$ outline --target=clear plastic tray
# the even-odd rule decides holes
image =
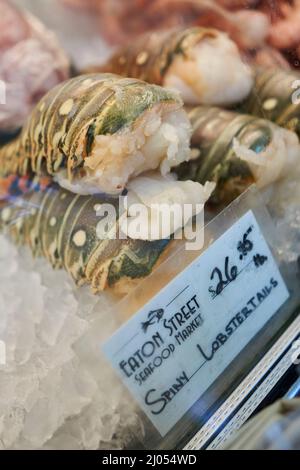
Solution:
[[[95,319],[88,334],[79,341],[75,348],[84,359],[86,366],[97,379],[101,390],[105,381],[107,390],[119,390],[122,397],[122,402],[137,418],[133,423],[128,423],[128,434],[125,440],[127,448],[166,449],[183,448],[238,386],[264,356],[296,316],[296,311],[300,298],[297,283],[297,263],[286,263],[278,252],[279,240],[271,218],[256,188],[252,187],[204,227],[204,248],[199,251],[187,251],[183,244],[150,275],[111,309],[103,310],[100,299],[94,310]],[[143,411],[132,394],[127,388],[103,353],[103,346],[118,329],[134,317],[143,306],[152,299],[189,265],[209,248],[212,244],[249,211],[253,213],[263,235],[273,254],[290,295],[279,310],[274,312],[271,318],[252,338],[249,332],[249,342],[242,350],[218,376],[205,392],[201,394],[193,405],[163,437]],[[198,334],[201,339],[201,328]],[[105,333],[103,328],[105,323]]]

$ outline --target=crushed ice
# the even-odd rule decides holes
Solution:
[[[107,312],[111,304],[110,298],[104,295],[100,298],[91,294],[88,288],[77,289],[65,271],[54,271],[44,259],[33,259],[27,247],[18,248],[0,234],[0,339],[6,343],[6,365],[0,365],[0,449],[94,449],[101,448],[105,449],[122,448],[130,443],[131,437],[137,441],[143,438],[144,428],[137,411],[127,398],[126,394],[101,357],[94,368],[88,368],[84,348],[73,349],[75,344],[84,343],[96,314],[100,319],[101,327],[100,336],[104,338],[116,327],[114,317],[105,315],[105,321],[101,322],[102,309]],[[297,179],[278,184],[273,192],[269,206],[279,237],[279,252],[291,275],[295,276],[294,266],[299,265],[300,243],[300,187]]]
[[[96,302],[100,300],[85,288],[77,289],[65,271],[54,271],[43,258],[34,260],[26,247],[17,248],[4,236],[0,234],[0,340],[4,341],[6,346],[6,365],[0,365],[0,449],[33,449],[41,448],[80,449],[119,448],[123,446],[125,436],[124,429],[129,425],[141,431],[139,418],[128,404],[120,385],[106,380],[101,382],[88,370],[79,356],[73,351],[73,346],[88,330]],[[110,301],[104,297],[102,301],[108,305]]]

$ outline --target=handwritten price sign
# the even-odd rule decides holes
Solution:
[[[212,298],[214,298],[222,292],[223,290],[229,283],[234,281],[238,276],[243,271],[244,267],[239,269],[238,265],[231,265],[230,262],[229,256],[226,256],[224,262],[224,268],[214,267],[214,268],[209,279],[213,280],[217,278],[217,282],[216,287],[210,286],[208,290],[212,294]],[[239,260],[242,261],[246,258],[251,258],[247,266],[248,266],[253,262],[255,267],[257,268],[263,265],[268,259],[267,255],[258,254],[260,253],[253,254],[254,247],[254,243],[248,238],[254,229],[251,225],[243,235],[242,240],[239,241],[237,245],[237,250],[239,254]]]
[[[269,247],[262,233],[253,213],[249,211],[217,240],[202,254],[110,338],[103,348],[108,359],[137,401],[142,409],[161,434],[165,435],[213,383],[289,297],[288,292]]]

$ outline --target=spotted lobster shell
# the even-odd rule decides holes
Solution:
[[[97,135],[113,134],[125,126],[132,125],[139,116],[147,109],[158,103],[176,103],[182,105],[180,98],[176,94],[155,85],[151,85],[135,79],[127,79],[111,74],[91,74],[77,77],[67,81],[56,87],[43,97],[32,113],[20,136],[10,143],[0,149],[0,177],[5,177],[11,174],[22,175],[30,174],[43,175],[53,175],[61,169],[67,168],[70,181],[76,175],[82,175],[84,159],[90,155],[94,140]]]
[[[241,109],[247,113],[262,117],[278,124],[279,126],[284,127],[295,132],[300,136],[300,75],[295,72],[285,70],[270,68],[265,69],[257,69],[255,79],[255,84],[251,93],[245,102],[241,105]]]
[[[139,279],[148,275],[171,243],[171,239],[152,241],[148,241],[105,237],[99,238],[97,226],[101,219],[97,211],[102,204],[110,204],[114,206],[118,216],[118,199],[101,195],[84,196],[76,195],[53,184],[49,178],[43,180],[13,177],[0,180],[3,197],[0,190],[0,230],[5,232],[18,244],[28,244],[35,256],[44,256],[55,269],[62,268],[69,272],[77,285],[90,284],[94,292],[98,292],[110,287],[118,288],[118,292],[124,292]]]
[[[237,157],[234,151],[232,144],[235,137],[243,145],[257,152],[261,151],[272,142],[274,125],[266,120],[252,116],[222,109],[215,107],[198,106],[189,110],[188,114],[192,124],[193,132],[191,143],[193,157],[191,161],[182,163],[176,170],[180,180],[189,179],[203,183],[213,180],[216,184],[216,188],[210,199],[210,203],[223,206],[229,203],[249,187],[255,180],[247,162]]]
[[[165,31],[149,33],[142,35],[129,44],[117,50],[117,51],[106,64],[87,68],[85,72],[112,72],[127,77],[133,77],[162,86],[165,75],[174,58],[180,54],[184,56],[188,54],[191,48],[200,42],[203,38],[215,38],[219,34],[215,29],[194,27],[189,29]]]

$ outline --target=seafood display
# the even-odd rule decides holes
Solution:
[[[216,187],[209,202],[216,204],[227,204],[244,191],[250,184],[255,183],[259,188],[263,188],[277,180],[294,171],[300,165],[300,145],[296,134],[290,131],[279,127],[267,120],[218,108],[200,106],[190,110],[189,115],[193,128],[191,143],[193,158],[190,162],[181,164],[176,170],[180,179],[191,179],[202,183],[208,180],[216,183]]]
[[[265,69],[261,69],[256,70],[255,83],[252,91],[247,99],[242,105],[243,110],[254,115],[261,116],[276,123],[281,126],[294,131],[300,135],[300,79],[300,75],[295,72],[271,68]]]
[[[77,193],[86,194],[100,192],[111,194],[120,194],[130,178],[148,170],[158,169],[165,176],[171,168],[190,158],[189,143],[191,130],[188,118],[182,107],[182,102],[178,95],[160,87],[147,84],[138,80],[126,79],[110,74],[93,74],[80,76],[68,81],[49,92],[35,108],[21,134],[17,139],[0,149],[0,175],[4,177],[13,174],[25,175],[29,173],[55,175],[60,184]]]
[[[95,293],[119,283],[127,289],[131,281],[148,275],[172,243],[172,236],[184,224],[180,218],[175,219],[167,231],[160,228],[161,213],[148,213],[152,204],[193,204],[192,218],[202,211],[206,202],[223,208],[253,183],[262,189],[291,172],[299,164],[300,148],[296,134],[258,117],[253,96],[267,100],[260,109],[270,112],[267,118],[289,129],[297,130],[290,122],[283,125],[268,101],[275,97],[263,95],[259,83],[273,82],[271,67],[256,77],[256,84],[253,89],[253,71],[243,61],[235,44],[223,33],[208,26],[151,33],[141,36],[135,42],[118,50],[108,63],[56,86],[43,97],[32,111],[20,135],[0,149],[1,228],[10,234],[16,242],[29,244],[34,255],[46,257],[54,268],[66,268],[78,285],[90,283]],[[101,218],[96,210],[109,204],[119,214],[110,230],[126,234],[125,238],[117,236],[113,239],[106,232],[102,238],[96,234]],[[141,230],[137,232],[132,208],[137,202],[147,207]],[[248,115],[212,107],[216,105],[232,106],[241,102]],[[122,212],[118,196],[127,196],[130,205]],[[287,77],[295,77],[291,72],[277,71],[286,80],[280,89],[286,90]],[[200,106],[184,110],[183,102]],[[149,226],[156,229],[155,236]]]
[[[117,292],[127,292],[137,279],[147,276],[158,262],[161,256],[172,243],[173,230],[158,237],[153,241],[146,229],[139,238],[130,225],[130,204],[127,215],[121,206],[119,199],[102,194],[84,195],[75,194],[60,187],[49,178],[32,178],[11,176],[0,180],[0,230],[10,235],[17,244],[28,244],[34,256],[44,256],[51,264],[54,269],[64,268],[72,277],[77,285],[90,284],[94,293],[117,285]],[[143,203],[146,207],[157,200],[162,204],[171,204],[172,197],[174,202],[184,204],[193,202],[198,205],[202,211],[205,203],[214,188],[214,184],[208,183],[204,186],[190,181],[182,182],[164,180],[158,176],[146,176],[136,178],[129,186],[131,204],[138,202]],[[114,209],[115,219],[111,218],[107,221],[107,208]],[[158,224],[155,213],[150,224]],[[108,230],[101,230],[106,223],[110,224]],[[179,220],[174,231],[183,225]],[[124,215],[128,217],[126,231]]]
[[[70,71],[70,60],[58,42],[55,35],[49,30],[36,18],[30,14],[19,10],[9,2],[5,0],[0,0],[0,7],[1,14],[0,21],[0,132],[9,136],[22,126],[31,110],[41,97],[56,85],[69,77]]]
[[[127,2],[120,0],[60,0],[65,4],[92,12],[94,16],[98,15],[102,33],[109,42],[121,44],[125,41],[134,39],[146,31],[160,30],[184,25],[189,26],[194,25],[214,27],[229,34],[242,47],[252,48],[260,46],[263,39],[267,36],[270,23],[267,16],[262,12],[255,11],[250,9],[256,2],[252,1],[234,2],[223,0],[151,0],[131,0]]]
[[[138,80],[107,73],[78,76],[56,87],[41,100],[33,111],[20,136],[0,149],[0,169],[2,193],[1,225],[16,241],[29,244],[35,256],[45,256],[54,268],[65,268],[78,285],[90,283],[95,293],[119,283],[126,291],[134,280],[148,275],[172,243],[172,235],[185,224],[178,216],[166,231],[161,228],[161,214],[147,212],[142,220],[142,230],[137,233],[132,206],[141,202],[148,210],[154,203],[167,204],[193,205],[192,217],[201,211],[207,201],[222,207],[230,202],[254,182],[262,189],[290,172],[299,164],[300,148],[297,135],[266,120],[213,107],[200,106],[185,112],[182,101],[177,94],[167,89]],[[115,208],[118,216],[110,230],[126,234],[125,238],[117,235],[113,238],[106,232],[102,238],[96,235],[100,220],[96,210],[108,204]],[[130,204],[125,211],[126,223],[117,196],[127,195]],[[192,32],[188,31],[189,45]]]
[[[147,31],[154,31],[178,27],[198,26],[215,28],[226,33],[238,46],[242,53],[251,63],[264,66],[274,65],[286,67],[299,67],[299,0],[155,0],[132,0],[125,2],[121,0],[60,0],[66,6],[75,7],[71,9],[81,14],[83,10],[99,23],[98,31],[110,43],[119,45],[129,41],[133,41]]]
[[[131,280],[143,277],[150,273],[162,253],[170,243],[170,239],[153,241],[111,239],[107,238],[102,240],[97,236],[97,225],[101,219],[97,214],[96,208],[100,205],[106,203],[116,207],[118,200],[99,195],[85,196],[75,195],[46,180],[42,185],[36,180],[21,179],[20,181],[10,181],[10,191],[12,195],[12,186],[28,186],[24,194],[9,198],[8,202],[0,206],[0,228],[10,235],[18,244],[23,243],[29,244],[34,256],[45,256],[54,268],[65,268],[71,275],[78,286],[87,283],[91,284],[93,291],[97,292],[122,281],[125,292]]]
[[[20,136],[0,149],[0,175],[2,208],[1,215],[3,229],[8,228],[8,232],[16,241],[29,244],[35,256],[45,255],[54,268],[66,268],[78,285],[89,283],[96,292],[121,282],[128,287],[129,281],[148,275],[175,233],[184,223],[179,217],[165,230],[161,230],[160,212],[150,213],[152,203],[181,204],[191,203],[194,208],[191,218],[202,210],[215,185],[206,181],[204,185],[191,181],[177,181],[169,170],[192,157],[189,146],[191,131],[191,125],[178,95],[155,85],[150,85],[139,80],[127,79],[111,74],[91,74],[74,78],[55,88],[44,97],[34,110]],[[116,219],[110,229],[101,236],[96,235],[102,218],[97,214],[103,205],[116,209]],[[137,233],[134,214],[132,207],[138,203],[148,208],[141,223],[143,229]],[[119,195],[126,195],[129,200],[125,213],[120,208]],[[115,237],[111,237],[111,231],[116,231]],[[119,230],[126,236],[120,237]]]
[[[295,68],[299,68],[300,50],[300,35],[299,31],[300,9],[300,4],[299,0],[291,0],[287,1],[283,0],[277,0],[274,2],[261,2],[261,10],[270,17],[271,23],[267,39],[269,44],[284,54]]]
[[[99,67],[91,67],[88,71],[102,71],[116,73],[124,76],[138,78],[148,82],[176,89],[180,92],[185,103],[193,104],[231,105],[245,98],[249,93],[253,84],[252,70],[241,59],[237,46],[224,34],[214,29],[208,28],[195,28],[181,30],[174,30],[143,35],[135,41],[119,49],[112,57],[109,62]]]
[[[279,382],[280,394],[295,358],[284,361],[293,346],[299,310],[300,240],[300,76],[297,72],[300,58],[300,0],[22,0],[0,0],[0,439],[0,449],[112,449],[135,449],[172,449],[217,448],[262,405],[272,398]]]

